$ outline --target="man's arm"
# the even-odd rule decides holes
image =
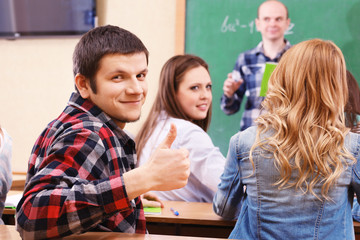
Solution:
[[[24,194],[17,208],[17,229],[23,238],[41,238],[60,237],[87,231],[122,211],[126,216],[134,211],[130,201],[136,197],[150,190],[170,189],[184,186],[187,182],[189,163],[186,150],[171,150],[164,147],[158,149],[152,161],[144,167],[132,170],[123,174],[117,174],[109,176],[109,161],[117,161],[108,159],[109,150],[104,147],[106,140],[95,133],[86,129],[75,134],[76,138],[68,134],[56,142],[52,147],[51,153],[40,161],[37,157],[32,163],[39,162],[37,166],[30,166],[30,172],[35,172],[26,186]],[[173,172],[173,174],[166,172],[166,168]],[[36,152],[44,150],[39,148],[34,150]],[[71,141],[71,145],[63,143]],[[34,146],[40,146],[39,141]]]
[[[234,114],[239,111],[246,89],[244,74],[242,71],[242,66],[246,65],[245,56],[245,52],[239,54],[232,72],[227,74],[227,78],[224,82],[223,89],[223,94],[220,103],[220,107],[225,114],[229,115]]]
[[[105,143],[109,141],[109,136],[99,136],[99,133],[86,129],[66,131],[55,139],[45,148],[45,141],[51,141],[42,135],[37,141],[30,159],[28,178],[23,196],[17,208],[17,229],[23,238],[33,238],[38,239],[64,236],[89,230],[105,220],[119,212],[134,211],[126,194],[125,187],[120,172],[116,171],[110,176],[110,166],[111,162],[119,163],[119,159],[111,159],[108,153],[110,150],[105,148]]]
[[[239,88],[243,83],[243,79],[239,79],[235,81],[232,77],[232,73],[228,73],[227,78],[224,83],[223,88],[223,92],[224,92],[221,98],[220,106],[222,110],[225,114],[230,115],[236,113],[240,108],[243,96],[239,90]]]

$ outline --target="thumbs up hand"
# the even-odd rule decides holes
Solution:
[[[188,150],[184,149],[171,149],[172,144],[176,138],[177,134],[177,130],[175,125],[172,123],[169,132],[164,140],[158,147],[150,157],[149,161],[144,165],[147,165],[148,169],[152,175],[151,179],[153,182],[153,186],[151,190],[162,191],[166,191],[180,188],[185,186],[187,182],[190,172],[190,165],[189,154]]]
[[[163,141],[158,147],[158,148],[163,149],[170,149],[172,144],[176,138],[177,134],[177,130],[176,126],[172,123],[171,124],[170,129],[166,137]]]

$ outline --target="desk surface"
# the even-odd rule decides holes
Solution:
[[[89,232],[79,235],[75,235],[64,238],[65,239],[73,239],[100,240],[104,239],[109,240],[121,239],[132,240],[147,240],[151,239],[152,240],[198,240],[202,239],[208,240],[223,239],[221,238],[202,238],[194,237],[172,236],[163,235],[143,234],[128,234],[124,233],[106,232]],[[0,239],[15,240],[22,240],[14,225],[0,225]]]
[[[164,207],[160,215],[145,215],[147,222],[158,223],[188,224],[198,225],[229,226],[234,226],[236,222],[231,220],[226,220],[220,217],[213,212],[212,205],[211,203],[186,202],[176,201],[164,201]],[[6,209],[5,207],[3,214],[9,214],[7,215],[15,214],[15,209]],[[22,193],[22,191],[9,190],[8,195],[12,195]],[[173,208],[179,212],[179,216],[174,215],[170,208]]]
[[[147,221],[152,222],[167,222],[178,223],[201,224],[211,225],[230,226],[234,226],[236,221],[231,221],[225,220],[214,213],[212,207],[211,203],[188,202],[174,201],[163,201],[164,207],[160,215],[145,215]],[[22,194],[24,191],[14,190],[10,190],[7,195],[9,196],[17,194]],[[180,213],[179,217],[174,215],[170,208],[173,208]],[[11,214],[14,212],[10,212],[7,214]]]
[[[220,217],[213,212],[212,205],[211,203],[205,203],[172,201],[164,201],[164,207],[160,215],[145,215],[148,226],[152,223],[182,224],[202,225],[213,226],[218,226],[233,227],[236,222],[230,220],[226,220]],[[15,215],[15,209],[4,209],[3,215]],[[360,234],[360,223],[355,221],[354,222],[354,227],[355,233]],[[10,190],[8,194],[10,195],[15,194],[22,193],[22,191],[18,191]],[[174,215],[170,208],[173,208],[179,212],[179,216]],[[1,236],[0,234],[0,239],[4,239]]]
[[[168,223],[190,224],[201,225],[227,226],[234,226],[237,221],[231,220],[226,220],[215,214],[212,207],[211,203],[190,202],[174,201],[163,201],[164,207],[160,215],[145,215],[147,222]],[[169,209],[172,208],[179,212],[179,216],[175,216],[173,212]]]

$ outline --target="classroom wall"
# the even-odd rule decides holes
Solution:
[[[27,172],[27,164],[33,144],[48,122],[57,117],[64,108],[74,88],[72,69],[72,54],[79,37],[70,38],[47,38],[10,40],[0,39],[0,103],[0,125],[6,129],[13,138],[13,148],[12,171]],[[150,53],[149,72],[148,77],[149,91],[148,96],[141,119],[135,123],[128,124],[125,129],[135,135],[147,115],[157,89],[158,79],[161,67],[165,61],[179,51],[176,47],[177,36],[176,27],[178,23],[176,19],[179,3],[184,3],[184,0],[154,0],[150,1],[144,0],[97,0],[98,20],[99,25],[113,24],[124,28],[136,34],[144,42]]]

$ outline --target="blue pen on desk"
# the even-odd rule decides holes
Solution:
[[[179,216],[179,212],[172,208],[169,209],[173,212],[173,213],[175,216]]]

